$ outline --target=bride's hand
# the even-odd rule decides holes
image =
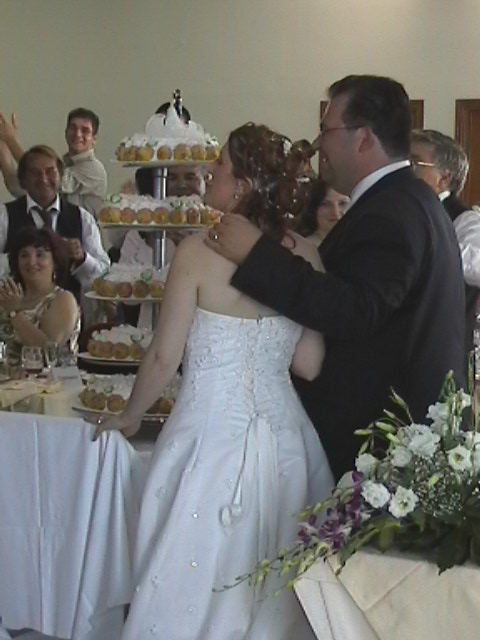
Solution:
[[[114,430],[120,430],[126,438],[131,437],[140,429],[141,423],[141,418],[137,421],[132,421],[127,419],[123,414],[116,416],[111,416],[105,417],[101,416],[90,421],[96,425],[96,427],[93,440],[97,440],[103,431]]]

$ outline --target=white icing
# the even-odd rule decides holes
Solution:
[[[169,147],[173,151],[178,144],[185,144],[190,147],[195,145],[210,146],[218,146],[218,142],[216,138],[205,132],[201,125],[191,120],[187,124],[180,119],[176,110],[172,104],[168,110],[166,116],[162,114],[155,114],[147,121],[144,133],[136,133],[131,136],[123,138],[120,144],[127,148],[132,146],[139,147],[151,146],[157,151],[159,147],[164,146]]]
[[[127,400],[131,393],[135,379],[135,375],[133,374],[124,375],[118,374],[110,376],[91,375],[87,380],[87,388],[92,389],[97,393],[103,393],[107,396],[112,395],[120,395],[123,399]]]
[[[148,283],[155,281],[163,282],[164,280],[160,273],[150,266],[133,262],[128,264],[120,263],[116,263],[112,265],[110,270],[104,277],[105,280],[118,283],[121,282],[125,282],[132,283],[138,280],[142,280]]]
[[[200,209],[204,206],[200,195],[174,196],[167,197],[163,200],[158,200],[150,196],[139,195],[135,194],[122,194],[113,194],[109,196],[106,202],[107,206],[113,206],[121,210],[127,208],[129,208],[137,212],[142,209],[148,209],[152,211],[158,208],[163,207],[170,211],[180,207],[186,210],[190,208]]]
[[[107,396],[114,395],[119,395],[126,400],[130,397],[133,386],[136,378],[135,374],[129,374],[125,375],[121,374],[109,375],[89,374],[86,379],[86,387],[93,390],[97,393],[103,393]],[[161,396],[168,398],[176,398],[181,378],[177,373],[175,377],[172,381],[165,389]]]
[[[93,332],[92,339],[96,341],[102,342],[123,343],[127,345],[134,343],[139,343],[147,346],[150,344],[152,337],[152,332],[146,329],[142,329],[128,325],[121,325],[119,326]]]

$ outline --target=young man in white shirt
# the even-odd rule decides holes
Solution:
[[[95,216],[103,204],[107,190],[107,176],[104,166],[96,157],[94,151],[99,128],[99,118],[93,111],[83,108],[76,108],[68,113],[65,134],[68,151],[63,157],[64,169],[60,186],[60,191],[71,203],[84,208]],[[23,154],[23,149],[19,141],[15,117],[13,113],[10,122],[0,113],[0,141],[4,143],[0,149],[0,168],[3,174],[5,185],[12,195],[18,197],[25,194],[17,178],[16,165]]]

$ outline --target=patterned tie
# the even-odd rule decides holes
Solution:
[[[52,220],[52,214],[50,210],[45,210],[38,206],[33,207],[33,209],[39,214],[42,219],[44,223],[45,228],[52,230],[53,229]]]

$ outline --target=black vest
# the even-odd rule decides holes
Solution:
[[[60,212],[58,215],[56,227],[56,233],[60,236],[67,238],[77,239],[82,243],[82,226],[81,215],[79,207],[70,203],[64,199],[60,197]],[[36,226],[31,214],[27,212],[26,197],[22,196],[16,200],[6,203],[6,207],[8,216],[8,230],[4,252],[7,253],[11,250],[13,239],[20,229],[27,226]],[[64,287],[73,293],[78,300],[80,293],[80,283],[71,273]]]
[[[478,288],[465,283],[465,347],[467,354],[474,348],[473,340],[473,335],[478,297],[480,292]],[[462,213],[470,209],[462,201],[452,194],[445,199],[442,203],[453,223]]]

